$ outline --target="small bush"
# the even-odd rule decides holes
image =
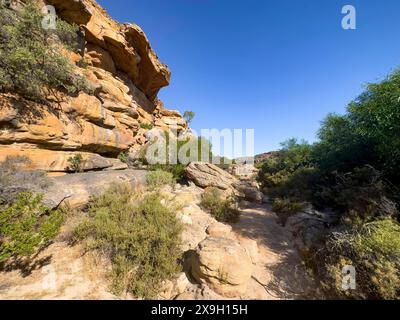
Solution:
[[[388,191],[384,181],[382,179],[381,173],[370,166],[365,166],[361,168],[356,168],[352,171],[345,174],[336,172],[330,175],[330,181],[323,184],[321,190],[315,193],[315,200],[333,208],[340,212],[348,216],[357,217],[363,221],[369,221],[374,218],[383,216],[390,217],[396,217],[398,213],[395,203],[387,198]]]
[[[233,196],[226,198],[225,199],[222,193],[218,188],[212,187],[208,187],[205,191],[202,198],[201,206],[205,209],[209,211],[218,221],[223,222],[229,222],[234,223],[239,221],[240,217],[240,212],[236,206],[236,202]]]
[[[155,298],[164,280],[170,279],[180,270],[178,262],[181,256],[180,248],[182,225],[176,217],[174,209],[161,203],[162,198],[155,192],[142,197],[135,193],[129,185],[114,185],[107,192],[100,196],[92,199],[89,209],[89,217],[76,228],[73,234],[73,241],[85,240],[87,250],[98,250],[109,257],[112,263],[112,290],[116,293],[129,292],[138,297],[147,298]]]
[[[288,199],[284,199],[278,198],[273,200],[273,209],[275,212],[293,214],[297,213],[305,209],[305,204],[303,203],[298,202],[294,202]]]
[[[140,128],[147,130],[150,130],[154,128],[154,125],[151,123],[141,123],[140,126]]]
[[[69,167],[68,165],[67,170],[77,173],[78,172],[82,172],[84,171],[83,166],[83,157],[81,154],[77,154],[68,159]]]
[[[125,152],[121,152],[118,156],[118,158],[121,162],[126,163],[127,163],[128,159],[127,153]]]
[[[150,165],[149,164],[148,169],[152,171],[163,171],[171,173],[176,182],[181,183],[185,182],[186,179],[185,166],[181,164],[164,164],[166,165],[160,164],[153,164],[155,165]]]
[[[175,186],[176,182],[172,173],[160,170],[155,170],[157,171],[152,171],[148,173],[146,177],[147,183],[149,188],[154,190],[167,185],[173,187]]]
[[[45,247],[57,234],[63,221],[62,214],[58,211],[50,211],[47,207],[42,204],[42,196],[34,194],[30,192],[22,192],[17,197],[15,201],[12,205],[6,205],[0,206],[0,264],[11,258],[19,259],[23,257],[28,257],[36,253]]]
[[[285,199],[277,198],[275,199],[274,199],[272,207],[273,211],[277,213],[280,219],[282,224],[285,225],[288,218],[292,215],[302,211],[306,208],[306,204],[302,202],[296,202],[289,199]]]
[[[317,250],[315,255],[310,257],[307,261],[309,265],[323,285],[328,296],[333,297],[364,299],[400,299],[400,225],[395,221],[391,219],[384,219],[365,224],[359,228],[350,228],[333,231],[328,237],[325,245]],[[342,290],[342,268],[346,265],[351,265],[355,267],[356,271],[356,290],[352,290],[346,291]]]

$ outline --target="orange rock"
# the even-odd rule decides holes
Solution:
[[[68,171],[68,167],[71,165],[68,159],[77,154],[81,154],[83,158],[82,164],[84,170],[93,170],[104,169],[110,167],[112,167],[113,163],[102,157],[96,154],[84,152],[71,152],[57,151],[41,149],[37,149],[30,145],[6,146],[0,145],[0,162],[2,162],[8,157],[22,156],[27,158],[31,161],[25,165],[24,169],[37,170],[42,170],[50,172],[61,172]]]

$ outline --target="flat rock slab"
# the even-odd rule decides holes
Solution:
[[[70,174],[63,176],[51,178],[52,184],[45,192],[44,203],[51,208],[55,208],[63,203],[67,203],[72,208],[79,208],[87,205],[91,196],[97,196],[104,192],[114,183],[130,183],[133,187],[146,184],[146,179],[147,171],[143,170],[132,170],[127,170],[90,172],[86,173]]]

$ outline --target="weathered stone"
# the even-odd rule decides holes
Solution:
[[[253,264],[257,264],[259,261],[259,251],[257,241],[248,238],[242,237],[240,237],[239,242],[240,244],[245,250],[249,256]]]
[[[229,237],[231,232],[232,232],[232,227],[228,225],[219,222],[215,222],[208,227],[206,231],[209,236],[214,237],[225,237],[225,238]]]
[[[253,265],[248,254],[238,243],[231,239],[214,237],[208,237],[197,246],[196,255],[192,260],[192,267],[191,271],[194,278],[200,282],[206,282],[214,290],[221,295],[229,297],[237,297],[245,292],[247,284],[251,277],[253,269]]]
[[[176,279],[170,280],[165,281],[164,285],[163,286],[162,291],[159,295],[160,299],[170,300],[174,299],[177,296],[183,293],[190,284],[190,283],[185,273],[180,273],[178,277]]]
[[[206,230],[209,225],[215,221],[211,216],[202,210],[199,206],[195,205],[191,205],[182,209],[181,214],[191,219],[192,224],[185,224],[185,226],[182,235],[182,251],[194,250],[201,241],[207,237]]]
[[[170,76],[170,72],[167,66],[161,63],[152,48],[145,34],[138,26],[131,24],[122,25],[113,20],[105,11],[104,9],[93,0],[78,1],[74,0],[48,0],[50,4],[54,5],[59,15],[69,22],[84,26],[85,30],[85,35],[88,45],[89,56],[98,60],[93,65],[101,67],[110,72],[114,71],[111,61],[113,61],[116,68],[126,73],[137,87],[152,101],[156,98],[158,91],[169,84]],[[104,52],[108,52],[111,58],[106,60]],[[96,50],[99,46],[102,50]]]
[[[306,212],[301,212],[296,214],[289,217],[286,222],[286,226],[291,232],[295,239],[295,244],[298,249],[302,252],[308,252],[312,250],[312,246],[327,232],[327,228],[333,223],[337,222],[338,216],[332,212],[324,213],[311,209]]]
[[[44,202],[52,207],[56,207],[61,204],[67,204],[73,208],[81,208],[88,204],[90,197],[100,195],[109,188],[111,184],[118,183],[128,183],[134,186],[145,185],[146,181],[146,171],[134,170],[116,170],[118,171],[95,172],[90,172],[78,174],[71,174],[59,177],[52,178],[52,185],[45,193]]]
[[[241,178],[245,178],[249,179],[254,177],[257,173],[258,171],[259,170],[255,168],[253,164],[234,164],[231,169],[231,173],[235,176]]]
[[[193,181],[197,186],[204,188],[211,187],[215,187],[219,188],[223,190],[227,190],[231,188],[232,184],[237,181],[236,178],[231,175],[225,171],[212,164],[208,163],[200,162],[192,162],[186,167],[186,172],[188,179]]]
[[[26,144],[31,149],[44,150],[42,154],[48,154],[48,150],[64,152],[95,153],[107,156],[115,156],[132,148],[144,145],[147,141],[144,135],[147,129],[139,127],[143,123],[154,125],[156,113],[159,127],[166,132],[173,129],[182,130],[186,125],[178,111],[167,111],[156,97],[159,89],[169,84],[170,74],[168,67],[159,61],[145,34],[138,26],[131,24],[122,25],[113,20],[95,0],[50,0],[46,1],[36,0],[39,6],[46,4],[54,5],[58,16],[68,22],[80,25],[79,40],[80,54],[64,49],[60,52],[76,66],[74,74],[84,76],[93,90],[93,94],[79,93],[76,97],[57,91],[49,95],[45,104],[34,102],[23,98],[17,94],[7,93],[0,93],[0,145],[10,146],[12,144],[18,145],[23,149]],[[39,165],[40,156],[34,156],[36,165],[47,170],[60,170],[65,164],[65,156],[55,160],[51,155],[49,159],[43,158]],[[81,68],[79,63],[82,58],[89,66]]]
[[[85,171],[105,169],[113,166],[113,161],[96,154],[84,152],[75,152],[57,151],[42,149],[28,148],[23,148],[20,146],[6,146],[0,145],[0,162],[2,162],[8,157],[24,156],[30,160],[26,165],[24,169],[35,170],[41,170],[49,172],[62,172],[69,171],[70,161],[68,160],[78,154],[82,155],[82,169]]]
[[[264,195],[263,194],[259,189],[257,183],[251,180],[242,180],[233,184],[234,188],[241,194],[243,194],[244,199],[251,202],[262,203]]]
[[[96,45],[88,43],[86,49],[87,47],[87,51],[85,55],[85,60],[86,58],[87,63],[95,67],[103,69],[113,74],[116,74],[117,70],[114,62],[112,57],[109,52],[100,47]]]
[[[105,169],[108,171],[113,170],[123,170],[128,169],[128,165],[120,160],[118,159],[107,159],[112,166]]]

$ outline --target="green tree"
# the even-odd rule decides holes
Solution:
[[[183,117],[189,125],[192,122],[195,116],[195,112],[191,111],[185,111]]]
[[[380,83],[374,84],[369,84],[364,92],[354,101],[348,107],[349,116],[354,125],[356,132],[361,138],[366,140],[375,147],[371,150],[376,156],[375,162],[371,164],[383,170],[385,176],[397,184],[400,180],[400,77],[400,70],[396,70]]]
[[[74,74],[74,67],[68,59],[63,54],[63,50],[75,50],[77,45],[77,26],[71,25],[59,19],[56,22],[57,30],[45,30],[41,24],[43,17],[33,1],[29,1],[20,11],[15,11],[0,4],[0,91],[16,92],[29,99],[43,101],[47,94],[55,89],[64,90],[71,94],[75,94],[81,90],[89,91],[88,85],[83,77]]]
[[[365,165],[371,163],[375,155],[370,151],[374,149],[374,142],[361,136],[357,131],[357,124],[353,122],[352,118],[348,115],[329,114],[323,122],[318,134],[319,138],[319,142],[315,144],[312,154],[313,159],[321,169],[328,172],[335,171],[339,171],[343,172],[350,171],[356,167]]]

